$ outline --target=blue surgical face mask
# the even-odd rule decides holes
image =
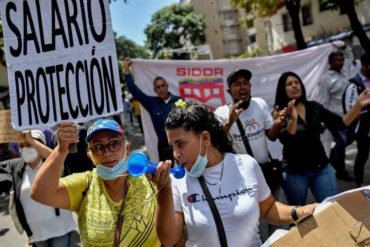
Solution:
[[[123,175],[123,173],[127,171],[128,170],[128,166],[126,158],[126,153],[124,157],[124,158],[117,163],[117,164],[110,168],[100,164],[98,164],[96,170],[98,175],[104,180],[114,180]]]
[[[207,155],[208,146],[206,149],[206,152],[204,156],[202,156],[200,155],[201,151],[201,147],[200,145],[200,150],[197,158],[195,162],[190,170],[191,171],[187,171],[187,174],[193,177],[197,178],[201,176],[205,169],[208,162]]]

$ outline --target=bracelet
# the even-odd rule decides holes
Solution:
[[[291,216],[295,223],[299,218],[297,214],[297,207],[293,207],[291,210]]]

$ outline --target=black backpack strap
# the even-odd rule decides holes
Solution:
[[[245,131],[239,118],[238,118],[236,122],[237,122],[237,125],[239,129],[241,136],[242,139],[245,146],[246,150],[249,155],[253,157],[253,153],[251,147],[249,143],[248,138],[245,133]]]
[[[227,247],[227,240],[222,220],[218,211],[217,207],[214,202],[206,184],[202,175],[198,179],[202,189],[212,213],[217,229],[219,239],[221,247]]]

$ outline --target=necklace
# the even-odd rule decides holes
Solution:
[[[219,181],[215,183],[212,183],[208,182],[205,178],[204,180],[206,183],[207,184],[211,186],[214,186],[219,185],[219,196],[221,193],[221,183],[223,175],[224,162],[222,162],[222,165],[220,177]]]

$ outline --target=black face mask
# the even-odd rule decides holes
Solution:
[[[249,99],[244,101],[239,105],[238,109],[242,109],[246,110],[249,106],[250,102],[250,97]],[[234,99],[234,103],[236,103],[240,101],[239,99]]]

